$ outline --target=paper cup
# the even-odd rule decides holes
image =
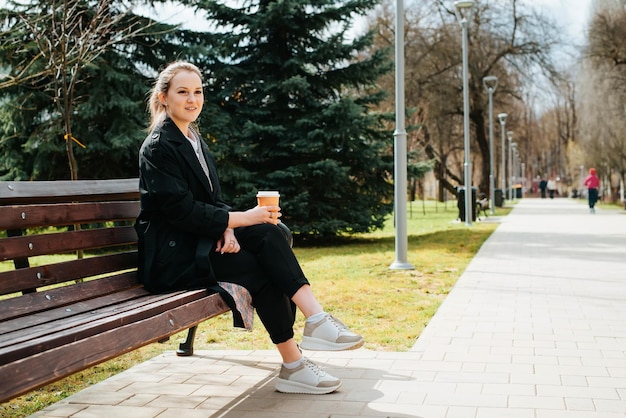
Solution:
[[[258,191],[257,196],[257,201],[259,206],[279,206],[279,201],[280,195],[278,191]]]

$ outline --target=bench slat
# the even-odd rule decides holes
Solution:
[[[24,289],[33,289],[65,282],[88,278],[97,275],[110,273],[121,270],[136,269],[138,261],[137,251],[129,251],[122,253],[118,253],[72,260],[53,264],[0,272],[0,295],[18,292]],[[0,312],[0,321],[3,317],[3,312]]]
[[[3,350],[10,350],[13,344],[31,340],[64,331],[83,324],[90,317],[99,318],[116,313],[118,309],[122,312],[128,308],[128,303],[150,295],[143,288],[134,287],[129,289],[76,302],[69,305],[48,309],[0,323],[0,350],[0,363],[7,353]]]
[[[137,281],[136,276],[136,271],[130,271],[121,274],[75,284],[70,287],[66,286],[46,290],[46,291],[30,293],[17,297],[2,301],[3,310],[0,310],[0,320],[6,320],[32,314],[49,309],[53,309],[79,301],[91,299],[99,295],[104,295],[118,291],[141,286]]]
[[[207,298],[207,291],[189,291],[160,295],[150,295],[140,289],[133,289],[128,291],[89,301],[81,304],[71,305],[72,312],[57,310],[44,313],[48,316],[37,315],[32,321],[39,319],[40,324],[19,323],[23,318],[10,322],[23,329],[17,329],[0,336],[0,364],[17,360],[44,351],[68,344],[74,341],[90,337],[123,325],[143,320],[199,299]]]
[[[68,180],[44,181],[27,182],[23,181],[0,181],[0,205],[10,205],[49,202],[82,202],[108,200],[138,200],[139,196],[138,185],[138,179],[89,180],[72,181]]]
[[[4,238],[0,247],[0,261],[50,254],[66,253],[81,250],[104,248],[111,246],[136,244],[137,240],[136,232],[132,226],[122,226],[114,228],[103,228],[63,232],[46,234]]]
[[[141,289],[132,289],[126,291],[78,304],[70,305],[71,313],[61,309],[11,321],[6,325],[15,325],[15,330],[4,330],[4,334],[0,336],[0,364],[12,361],[85,338],[125,324],[132,323],[207,296],[207,291],[179,292],[163,295],[150,295]]]
[[[7,229],[28,228],[42,226],[56,226],[107,220],[134,220],[139,212],[139,201],[118,201],[116,202],[82,203],[26,205],[0,206],[0,229]]]
[[[162,339],[164,335],[171,335],[196,325],[204,319],[208,319],[228,311],[228,307],[219,294],[214,294],[131,324],[121,324],[117,327],[97,335],[70,343],[65,346],[39,353],[28,358],[0,366],[0,396],[0,402],[2,402],[48,384],[74,373]]]

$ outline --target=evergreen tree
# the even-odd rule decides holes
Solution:
[[[231,7],[232,2],[205,0],[192,3],[205,12],[216,28],[211,35],[214,48],[203,64],[208,71],[205,108],[200,125],[213,151],[218,157],[223,189],[240,210],[253,206],[255,190],[275,189],[280,191],[283,220],[302,238],[320,238],[367,231],[381,227],[386,216],[390,213],[393,191],[391,180],[393,134],[382,126],[385,115],[374,113],[372,109],[385,97],[376,84],[377,79],[393,67],[386,51],[371,51],[372,33],[350,40],[347,35],[353,17],[366,14],[378,0],[264,0],[240,2],[241,7]]]

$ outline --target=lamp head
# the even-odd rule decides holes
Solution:
[[[455,1],[454,4],[455,8],[459,10],[463,9],[467,9],[473,7],[474,3],[474,1],[470,0],[465,0],[463,1]]]
[[[508,131],[507,134],[509,140],[512,140],[513,136],[513,131]]]
[[[466,22],[464,15],[464,12],[469,9],[473,7],[474,3],[474,1],[468,0],[465,0],[461,1],[456,1],[454,2],[455,12],[456,17],[459,22],[460,23],[464,25]]]
[[[505,113],[501,113],[497,115],[499,120],[501,124],[505,124],[506,120],[508,115]]]
[[[483,79],[483,84],[486,90],[491,91],[492,93],[496,90],[498,83],[498,78],[495,76],[485,76]]]

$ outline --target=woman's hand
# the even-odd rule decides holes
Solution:
[[[220,252],[221,254],[228,253],[238,253],[241,248],[235,236],[233,228],[227,228],[224,233],[222,237],[218,240],[216,248],[216,252]]]
[[[280,218],[282,214],[279,206],[257,206],[244,212],[229,212],[229,217],[228,228],[234,228],[255,225],[265,223],[270,223],[276,225],[281,222]]]
[[[245,212],[250,214],[257,220],[254,224],[261,223],[270,223],[276,225],[281,222],[279,218],[283,215],[281,214],[279,206],[257,206]]]

